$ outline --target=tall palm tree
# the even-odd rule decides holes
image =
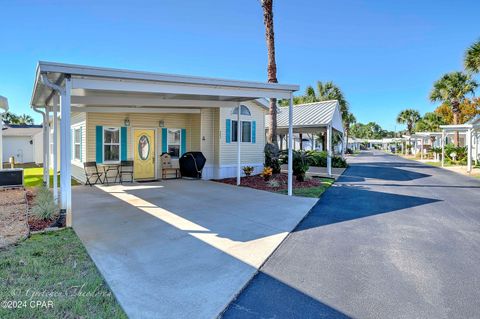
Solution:
[[[419,112],[413,109],[405,109],[398,114],[396,121],[400,124],[406,124],[407,126],[407,130],[410,135],[414,133],[414,126],[416,122],[420,119],[420,115]]]
[[[346,143],[345,147],[348,147],[348,142],[350,130],[350,126],[355,124],[356,123],[356,119],[354,115],[351,113],[349,111],[344,120],[345,138],[345,143]]]
[[[348,104],[342,91],[339,86],[338,86],[331,81],[325,82],[317,81],[317,101],[336,100],[339,102],[340,111],[342,115],[342,119],[345,121],[348,114]]]
[[[453,118],[453,124],[459,124],[460,108],[461,103],[463,103],[467,95],[473,94],[478,85],[471,77],[470,75],[462,72],[452,72],[444,75],[433,84],[433,88],[429,97],[432,102],[444,102],[452,108]],[[458,146],[459,138],[459,132],[455,131],[454,142],[455,146]]]
[[[2,115],[3,119],[4,122],[10,124],[18,124],[19,118],[17,115],[8,111]]]
[[[467,50],[465,54],[464,63],[465,70],[469,71],[473,73],[480,73],[480,40],[478,40],[478,41],[471,45]]]
[[[274,28],[273,19],[273,0],[261,0],[261,5],[263,9],[263,14],[265,29],[265,34],[267,46],[268,54],[268,64],[267,68],[268,80],[269,83],[278,83],[277,76],[277,70],[275,56]],[[268,143],[277,144],[277,102],[275,98],[270,99],[269,115],[270,121],[268,130],[267,135],[267,139]]]

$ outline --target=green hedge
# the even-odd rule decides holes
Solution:
[[[327,165],[327,152],[325,151],[307,151],[307,152],[309,156],[310,166],[321,167],[326,167]],[[347,167],[347,163],[345,159],[344,159],[340,156],[333,156],[332,159],[332,167],[337,168],[345,168]]]

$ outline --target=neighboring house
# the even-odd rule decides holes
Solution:
[[[328,142],[332,144],[332,149],[334,153],[342,153],[343,127],[338,101],[334,100],[295,105],[293,109],[293,149],[315,150],[326,150]],[[279,143],[280,149],[287,149],[288,145],[288,108],[284,107],[278,108],[277,123],[277,132],[279,136]],[[338,135],[340,137],[334,140],[334,135]],[[335,140],[340,142],[334,144]]]
[[[4,123],[3,132],[3,144],[2,151],[3,159],[6,163],[13,155],[16,163],[32,163],[41,164],[43,163],[42,154],[43,149],[42,130],[42,125],[21,125]]]

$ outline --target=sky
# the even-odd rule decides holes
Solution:
[[[45,1],[0,0],[0,95],[8,97],[11,111],[31,114],[38,123],[41,117],[32,111],[29,106],[37,61],[49,61],[167,73],[259,81],[266,82],[267,53],[260,0],[183,0],[126,1],[78,0]],[[316,81],[332,81],[341,87],[357,120],[363,122],[375,121],[388,130],[401,130],[403,126],[395,124],[396,115],[404,108],[414,108],[423,113],[433,111],[435,107],[427,98],[433,82],[446,72],[461,70],[465,51],[474,41],[480,38],[480,0],[404,0],[400,1],[370,0],[333,1],[275,0],[274,5],[274,18],[278,79],[280,83],[301,85],[300,94],[309,85],[315,85]]]

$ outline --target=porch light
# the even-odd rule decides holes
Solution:
[[[164,120],[160,120],[159,123],[159,127],[164,127],[165,125],[165,124]]]
[[[125,118],[124,123],[124,124],[126,127],[130,126],[130,122],[129,118]]]

